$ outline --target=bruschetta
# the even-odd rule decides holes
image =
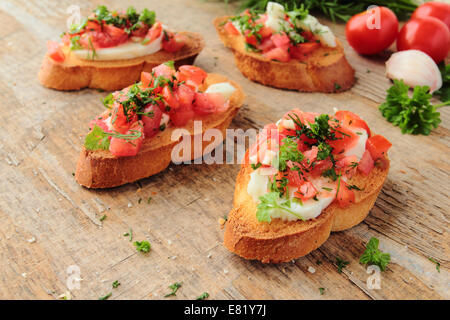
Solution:
[[[204,46],[203,38],[199,34],[185,31],[181,32],[173,32],[156,19],[155,12],[145,9],[139,13],[131,6],[124,12],[109,11],[105,6],[99,6],[91,15],[72,27],[61,36],[61,42],[47,41],[47,53],[42,63],[38,77],[42,85],[59,90],[78,90],[85,87],[94,88],[110,91],[121,89],[138,81],[142,71],[150,71],[153,67],[170,60],[175,61],[176,66],[192,64]]]
[[[390,162],[386,154],[392,143],[382,136],[373,134],[364,120],[352,112],[346,111],[338,111],[333,115],[309,113],[293,109],[275,124],[269,124],[261,131],[255,144],[250,147],[236,181],[233,208],[229,214],[224,235],[224,245],[231,251],[247,259],[255,259],[267,263],[285,262],[305,255],[317,248],[326,241],[332,231],[338,231],[350,228],[364,220],[373,206],[387,176]]]
[[[237,66],[244,76],[262,84],[279,88],[310,92],[339,92],[351,88],[355,80],[355,71],[346,60],[342,46],[328,27],[319,23],[317,19],[302,8],[287,12],[282,5],[274,2],[268,2],[266,12],[261,14],[248,10],[238,16],[228,16],[216,18],[214,24],[223,43],[233,51]]]
[[[207,73],[199,68],[191,65],[181,66],[177,72],[172,61],[153,68],[151,72],[142,72],[141,81],[122,90],[110,94],[103,100],[106,110],[92,120],[77,165],[75,176],[77,182],[88,188],[105,188],[118,186],[151,176],[165,169],[173,159],[172,150],[186,138],[189,142],[190,149],[181,148],[175,152],[177,161],[187,161],[202,155],[223,141],[215,137],[209,141],[201,138],[207,129],[218,129],[225,138],[225,131],[243,103],[244,95],[238,84],[220,75]],[[195,144],[199,137],[201,142],[199,155],[195,150]],[[201,131],[195,129],[199,122],[201,126]]]

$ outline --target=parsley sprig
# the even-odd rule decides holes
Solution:
[[[297,201],[302,202],[296,198],[285,200],[287,201],[281,202],[279,200],[281,195],[277,192],[269,192],[259,198],[260,202],[257,206],[257,211],[256,216],[259,222],[271,222],[271,215],[274,209],[281,209],[295,216],[301,220],[305,219],[298,214],[291,210],[291,205],[292,201]]]
[[[390,254],[382,252],[378,248],[379,244],[379,240],[373,236],[366,245],[366,249],[360,258],[360,263],[365,264],[373,265],[377,265],[382,271],[386,271],[386,266],[390,263]]]
[[[148,241],[144,241],[138,242],[140,241],[135,241],[134,244],[136,248],[136,250],[144,253],[148,253],[150,251],[151,247],[150,243]]]
[[[440,114],[437,109],[450,104],[450,100],[433,106],[430,102],[431,96],[428,86],[418,86],[414,87],[412,97],[408,94],[410,88],[401,80],[394,80],[393,86],[387,90],[386,102],[380,105],[379,109],[385,118],[394,125],[400,127],[402,133],[429,135],[434,128],[437,128],[441,121]]]
[[[182,286],[182,282],[176,282],[169,286],[169,287],[172,291],[164,296],[165,297],[176,296],[176,293],[181,286]]]

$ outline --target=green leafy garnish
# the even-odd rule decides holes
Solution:
[[[130,243],[133,239],[133,232],[131,228],[130,228],[129,232],[123,234],[123,236],[128,237],[129,237],[129,239]]]
[[[428,260],[432,262],[436,265],[436,269],[440,274],[440,263],[438,261],[431,257],[427,258],[430,259]]]
[[[135,241],[134,244],[136,247],[137,251],[144,252],[144,253],[148,253],[150,251],[151,247],[150,243],[148,241],[144,241],[138,242],[140,241]]]
[[[112,296],[112,292],[109,292],[109,293],[101,297],[100,296],[98,300],[106,300],[110,297]]]
[[[108,94],[105,98],[101,99],[101,100],[103,104],[106,108],[110,109],[112,105],[114,102],[114,98],[112,93]]]
[[[446,65],[445,64],[444,62],[443,62],[439,64],[439,70],[440,68],[443,83],[441,88],[438,90],[434,92],[434,94],[440,96],[440,100],[443,101],[449,101],[450,99],[450,64]]]
[[[182,285],[182,283],[180,282],[175,282],[175,283],[169,286],[169,287],[172,291],[164,296],[164,297],[175,296],[176,296],[176,293],[178,290]]]
[[[323,295],[325,291],[325,288],[321,288],[323,287],[319,288],[320,295]]]
[[[394,80],[394,85],[387,90],[386,102],[380,105],[379,109],[385,118],[394,125],[401,127],[401,133],[429,135],[432,129],[437,128],[440,122],[440,113],[435,110],[446,105],[450,105],[450,101],[445,102],[437,105],[433,105],[429,102],[432,96],[429,92],[429,86],[418,86],[414,87],[412,98],[408,96],[409,87],[401,80]]]
[[[84,145],[86,149],[91,150],[109,150],[110,141],[108,137],[104,131],[99,126],[95,125],[91,132],[86,136]]]
[[[366,245],[366,249],[360,258],[360,263],[365,264],[373,265],[377,265],[382,271],[386,271],[386,266],[390,263],[390,253],[384,253],[378,249],[379,243],[379,239],[372,237]]]
[[[196,300],[204,300],[208,298],[209,297],[209,293],[207,292],[203,292],[201,295],[196,298]]]
[[[346,267],[349,263],[349,262],[342,259],[338,257],[336,257],[336,260],[338,273],[342,273],[342,269]]]
[[[278,167],[278,171],[285,171],[287,168],[287,161],[297,162],[301,162],[305,156],[298,150],[297,142],[293,138],[287,137],[282,140],[282,144],[279,150],[279,155],[274,161],[274,167]]]
[[[118,288],[119,285],[120,287],[121,283],[117,280],[116,280],[112,283],[112,287],[114,288]]]
[[[108,217],[105,215],[104,215],[98,220],[103,221]]]
[[[291,210],[290,209],[291,203],[291,199],[279,204],[277,201],[280,197],[279,193],[275,192],[269,192],[259,198],[260,202],[257,206],[257,211],[256,216],[259,222],[271,222],[271,214],[274,209],[281,209],[295,216],[299,219],[304,220],[301,216]]]

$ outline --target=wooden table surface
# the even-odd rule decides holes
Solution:
[[[385,135],[393,144],[390,154],[392,169],[371,213],[364,222],[348,231],[333,233],[325,244],[307,256],[285,264],[269,265],[244,260],[222,247],[223,231],[217,221],[231,209],[235,178],[240,165],[172,165],[162,173],[133,184],[107,190],[95,191],[82,188],[74,181],[73,174],[89,120],[103,109],[99,99],[107,94],[90,89],[77,92],[60,92],[44,88],[38,83],[37,73],[46,50],[45,43],[48,39],[56,40],[66,27],[67,9],[74,1],[1,0],[0,5],[0,124],[0,299],[53,299],[67,292],[68,266],[78,266],[81,274],[80,288],[69,291],[73,299],[95,299],[112,291],[111,299],[162,299],[173,282],[183,282],[174,299],[194,299],[206,290],[213,299],[450,299],[449,254],[449,141],[450,109],[441,109],[442,124],[428,136],[403,135],[382,117],[377,107],[383,101],[390,82],[384,76],[384,59],[361,57],[348,47],[344,34],[344,25],[324,20],[344,44],[349,61],[356,70],[357,83],[350,91],[338,94],[301,93],[274,89],[250,82],[237,69],[231,52],[222,45],[212,25],[214,16],[234,13],[235,9],[221,3],[198,0],[130,1],[138,10],[147,7],[157,11],[157,17],[172,28],[203,33],[207,44],[195,63],[209,72],[221,73],[241,83],[248,98],[232,124],[232,128],[259,128],[278,119],[287,111],[295,107],[310,111],[331,113],[333,107],[350,110],[362,116],[375,132]],[[368,289],[366,267],[357,262],[371,236],[379,238],[382,250],[391,254],[391,263],[381,277],[381,290]],[[122,235],[132,229],[134,241],[148,240],[153,247],[149,254],[138,253],[129,238]],[[78,4],[84,14],[104,2],[79,0]],[[350,261],[341,274],[337,272],[336,257]],[[440,274],[430,260],[430,256],[441,263]],[[110,1],[110,8],[120,9],[120,1]],[[121,284],[117,289],[111,289],[111,283],[117,279]],[[315,267],[315,273],[307,272],[310,266]],[[326,288],[322,296],[318,288]]]

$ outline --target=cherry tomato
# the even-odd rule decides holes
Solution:
[[[398,31],[398,21],[396,15],[389,9],[385,7],[379,7],[373,10],[360,13],[352,17],[346,24],[346,38],[355,51],[361,54],[375,54],[389,47],[396,39]],[[376,26],[377,22],[379,22],[379,26]]]
[[[336,200],[338,204],[339,207],[344,208],[355,202],[355,196],[353,191],[349,189],[348,188],[348,184],[340,178],[339,184],[339,188],[338,192],[336,196]]]
[[[166,51],[171,53],[176,52],[182,49],[185,45],[185,39],[182,35],[178,34],[171,36],[167,40],[163,38],[162,45],[163,49]]]
[[[136,121],[125,134],[135,135],[137,130],[141,134],[139,138],[131,140],[127,140],[120,138],[112,137],[110,144],[109,150],[113,155],[121,157],[126,156],[133,156],[137,155],[142,145],[144,138],[144,132],[143,125],[141,121]]]
[[[365,150],[365,151],[360,161],[359,162],[357,167],[359,171],[363,173],[364,175],[368,175],[370,172],[374,167],[374,162],[370,153],[368,150]]]
[[[397,48],[399,51],[415,49],[425,52],[437,63],[445,59],[450,47],[450,32],[446,24],[437,18],[428,17],[426,18],[419,18],[408,21],[402,28],[397,39]]]
[[[450,4],[436,1],[430,1],[432,2],[427,2],[419,6],[414,12],[411,17],[411,19],[430,17],[433,17],[438,19],[445,23],[450,30]]]
[[[162,116],[162,112],[159,107],[154,105],[150,105],[144,109],[145,114],[146,113],[150,113],[150,111],[153,115],[146,116],[144,115],[143,114],[142,119],[144,130],[145,138],[150,138],[156,135],[159,131],[160,124]]]
[[[370,156],[371,154],[373,160],[377,160],[378,159],[383,158],[386,156],[387,152],[392,145],[386,138],[380,135],[374,135],[367,140],[366,145],[366,149],[370,152]]]
[[[57,42],[51,41],[47,41],[47,55],[53,60],[57,62],[62,62],[65,60],[65,56],[60,46]]]
[[[234,26],[232,22],[228,21],[230,22],[228,22],[224,25],[224,29],[230,34],[235,35],[239,35],[240,33],[238,29]]]
[[[287,62],[290,60],[290,56],[288,51],[287,48],[285,49],[277,47],[275,48],[270,50],[263,54],[267,59],[271,60],[275,60],[281,62]]]

